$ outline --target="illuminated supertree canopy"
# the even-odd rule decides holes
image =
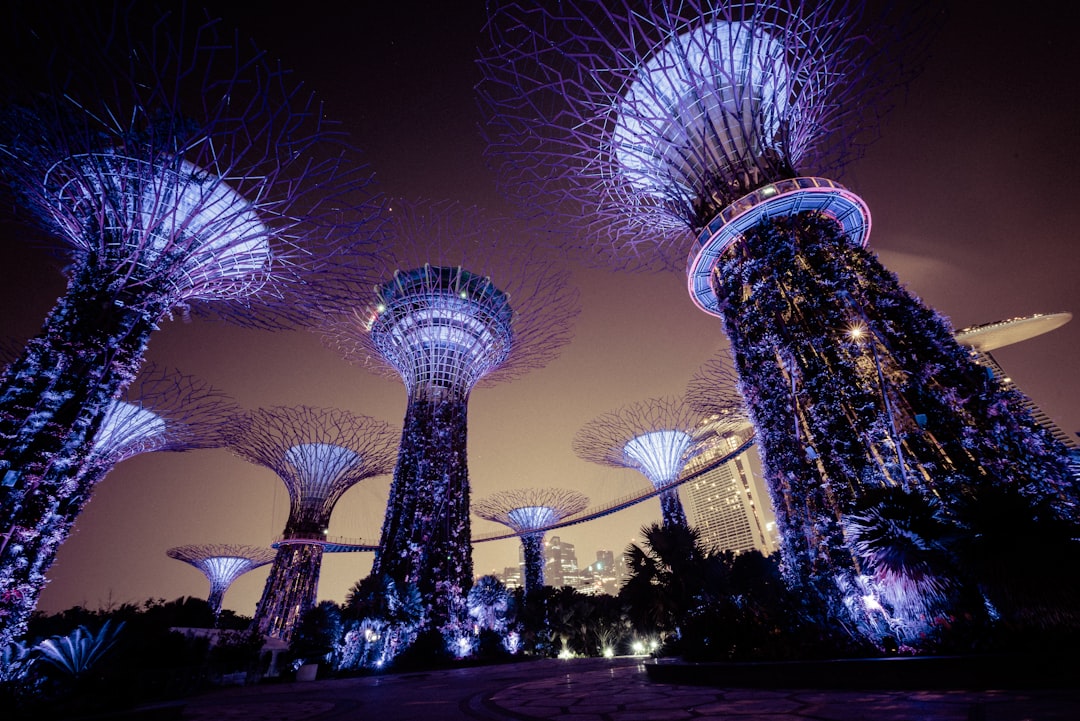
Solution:
[[[611,467],[635,469],[647,477],[656,489],[666,489],[659,495],[664,525],[688,526],[686,516],[674,484],[688,462],[705,450],[706,445],[695,437],[695,430],[703,417],[682,398],[665,397],[638,402],[598,416],[579,430],[573,441],[574,452],[583,459]]]
[[[582,511],[588,506],[588,497],[575,490],[556,488],[523,488],[499,492],[475,502],[472,510],[478,517],[504,524],[520,535],[525,561],[525,593],[544,586],[544,528]]]
[[[472,580],[467,453],[467,407],[472,388],[508,380],[549,363],[569,340],[572,321],[578,312],[577,292],[568,285],[568,273],[544,258],[526,237],[507,237],[504,226],[477,209],[450,203],[395,203],[391,212],[390,245],[397,253],[386,257],[377,275],[383,279],[371,299],[325,323],[324,340],[351,361],[374,367],[405,382],[408,404],[387,512],[373,572],[391,577],[396,584],[417,583],[426,602],[425,627],[445,629],[465,620],[464,599]]]
[[[3,49],[29,71],[4,74],[0,112],[0,173],[20,219],[45,232],[42,240],[63,257],[68,286],[42,327],[0,379],[0,525],[27,528],[20,546],[26,554],[40,541],[33,538],[50,510],[63,502],[112,401],[136,375],[151,333],[175,313],[208,312],[247,326],[290,327],[311,317],[315,279],[337,266],[337,255],[354,255],[370,235],[363,220],[343,222],[342,217],[375,218],[378,207],[368,188],[370,173],[350,160],[352,152],[310,92],[271,58],[222,28],[217,21],[183,12],[145,17],[141,7],[84,4],[34,13],[28,4],[13,24],[4,23]],[[30,603],[39,590],[5,577],[4,598]],[[30,605],[13,615],[0,614],[0,626],[29,612]]]
[[[45,582],[45,575],[97,484],[120,462],[140,454],[161,451],[179,452],[220,446],[223,426],[238,411],[235,402],[225,394],[198,378],[152,364],[147,365],[120,398],[110,402],[83,462],[53,505],[45,509],[25,504],[9,520],[0,539],[0,577],[4,593],[1,605],[11,623],[10,633],[18,633],[17,617],[27,608],[32,609]]]
[[[224,596],[228,589],[235,580],[247,572],[272,562],[277,554],[275,549],[233,544],[200,544],[180,546],[168,549],[165,553],[171,558],[188,563],[202,572],[207,578],[210,584],[208,603],[215,616],[220,614]]]
[[[690,233],[698,233],[726,207],[767,183],[796,176],[796,168],[835,169],[859,154],[872,137],[882,96],[912,71],[897,51],[900,37],[912,46],[912,28],[899,18],[862,11],[860,2],[651,2],[646,7],[624,0],[575,0],[553,8],[513,2],[501,4],[488,21],[488,43],[480,62],[483,78],[477,89],[488,116],[489,155],[501,166],[506,192],[532,205],[543,204],[563,221],[581,223],[592,252],[611,252],[614,262],[677,267],[685,260]]]
[[[1068,476],[1065,448],[1033,420],[1019,394],[990,378],[954,340],[949,323],[905,290],[866,248],[871,220],[866,203],[834,180],[803,174],[837,172],[861,148],[885,94],[907,80],[928,29],[918,10],[906,18],[899,5],[856,2],[655,2],[643,8],[629,1],[584,1],[561,3],[557,10],[511,3],[492,12],[480,91],[489,115],[491,150],[510,193],[543,205],[560,223],[585,218],[582,235],[594,255],[605,254],[620,264],[670,265],[688,251],[688,290],[698,307],[722,318],[752,420],[775,508],[789,580],[816,588],[838,615],[871,639],[894,634],[916,643],[932,618],[903,618],[899,608],[883,630],[842,525],[869,489],[889,487],[940,499],[947,514],[992,485],[1018,489],[1041,512],[1076,521],[1077,491]]]
[[[284,483],[290,496],[290,513],[281,542],[253,620],[253,626],[266,635],[287,639],[301,616],[314,606],[325,539],[333,508],[345,491],[366,478],[389,473],[395,454],[394,434],[387,424],[369,417],[338,410],[300,406],[258,409],[239,416],[225,433],[229,448],[245,459],[274,471]]]

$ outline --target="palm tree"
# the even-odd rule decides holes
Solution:
[[[511,603],[511,596],[504,584],[495,575],[486,575],[477,579],[467,596],[467,605],[470,616],[480,629],[490,630],[500,632],[506,630]]]
[[[895,623],[923,631],[935,616],[948,609],[958,587],[956,565],[951,549],[958,532],[956,525],[946,518],[940,504],[930,497],[896,487],[885,487],[867,491],[853,513],[845,519],[845,533],[883,607],[889,610]]]
[[[721,557],[707,552],[701,542],[700,534],[696,529],[672,524],[661,526],[655,523],[642,528],[643,542],[641,546],[632,543],[623,555],[630,574],[620,593],[620,598],[630,603],[630,616],[639,632],[679,635],[679,628],[686,615],[707,602],[707,598],[723,587],[723,579],[727,572]]]

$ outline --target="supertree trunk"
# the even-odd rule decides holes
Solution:
[[[812,212],[764,222],[723,258],[713,280],[747,401],[759,432],[759,445],[780,531],[786,568],[810,584],[850,597],[859,570],[845,539],[841,521],[868,488],[900,487],[940,498],[955,514],[958,504],[996,483],[1011,487],[1062,518],[1076,519],[1076,491],[1069,484],[1063,448],[1022,409],[1014,392],[1002,388],[957,344],[947,323],[910,294],[872,255],[840,234],[834,222]],[[855,340],[851,329],[859,327],[862,340]]]
[[[521,535],[521,541],[525,565],[524,590],[527,595],[535,589],[543,588],[544,583],[545,569],[544,546],[544,533],[539,533]]]
[[[467,399],[431,400],[413,397],[408,406],[380,544],[381,552],[375,563],[374,573],[389,576],[399,585],[416,582],[427,606],[423,627],[436,629],[463,620],[464,599],[472,580],[471,537],[467,459]]]
[[[303,544],[283,544],[279,549],[270,571],[261,599],[252,621],[252,626],[264,635],[282,639],[287,641],[304,614],[315,606],[323,549],[321,545],[307,543]]]
[[[228,589],[228,585],[223,584],[219,585],[212,583],[210,593],[207,602],[215,618],[220,617],[225,593]]]
[[[117,291],[118,283],[103,282],[101,269],[87,264],[73,274],[68,290],[48,316],[40,334],[29,342],[21,357],[9,367],[0,386],[0,521],[3,525],[0,549],[0,646],[21,634],[42,588],[44,575],[100,474],[89,472],[82,479],[79,472],[109,403],[135,378],[150,335],[169,303],[164,293],[157,301],[146,289]]]
[[[663,526],[667,527],[674,526],[689,527],[689,525],[684,509],[679,497],[677,488],[672,488],[662,492],[659,496],[661,506]]]

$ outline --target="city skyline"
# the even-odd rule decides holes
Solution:
[[[1070,173],[1080,155],[1078,140],[1069,132],[1078,102],[1065,61],[1068,44],[1063,30],[1034,18],[1018,29],[1008,18],[962,17],[959,9],[931,45],[931,59],[882,128],[882,138],[840,180],[867,200],[874,218],[869,244],[916,294],[951,320],[954,328],[1030,314],[1080,310],[1074,279],[1080,266],[1071,245],[1080,226],[1080,211],[1067,203],[1080,184]],[[563,357],[510,385],[477,390],[470,411],[469,461],[475,498],[506,488],[558,485],[578,487],[596,503],[648,484],[633,473],[595,467],[574,457],[569,442],[577,428],[599,413],[643,397],[680,393],[695,370],[724,346],[718,321],[696,311],[687,297],[683,274],[631,275],[576,267],[573,281],[581,288],[583,311]],[[409,36],[380,32],[402,20],[383,8],[360,42],[341,48],[349,26],[341,17],[291,19],[297,36],[268,19],[229,17],[311,84],[354,137],[388,193],[442,197],[497,208],[492,178],[482,166],[470,74],[483,10],[452,18],[444,8],[417,19]],[[283,525],[288,499],[279,480],[219,450],[127,460],[103,481],[54,568],[40,608],[50,612],[73,605],[121,602],[204,594],[204,581],[175,569],[163,550],[183,543],[269,543]],[[352,367],[321,346],[315,333],[265,334],[197,320],[189,323],[166,323],[150,344],[148,358],[203,378],[247,407],[300,404],[331,406],[376,417],[398,428],[404,414],[405,392],[398,385]],[[1070,371],[1080,346],[1080,327],[1072,324],[994,354],[1025,392],[1070,434],[1080,430],[1080,393]],[[24,338],[34,333],[63,284],[44,253],[26,248],[19,229],[4,225],[0,275],[5,313],[2,332]],[[657,500],[557,533],[578,548],[609,548],[620,554],[644,523],[660,520]],[[389,477],[363,482],[345,496],[331,520],[331,535],[377,537]],[[339,601],[370,566],[371,554],[328,554],[318,597]],[[473,564],[477,575],[515,564],[518,540],[477,544]],[[261,569],[237,580],[224,606],[250,616],[266,575]],[[426,47],[444,52],[437,66],[420,61]],[[1034,112],[1059,85],[1054,112]],[[473,519],[474,535],[501,527]],[[32,295],[20,290],[24,276],[36,278]]]

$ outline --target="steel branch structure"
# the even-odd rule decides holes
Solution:
[[[287,640],[302,614],[314,606],[325,539],[333,508],[345,491],[362,480],[390,472],[395,454],[394,435],[388,424],[369,417],[338,410],[300,406],[258,409],[239,416],[225,434],[230,449],[245,459],[274,471],[286,486],[290,497],[290,511],[284,535],[252,623],[261,633]]]
[[[715,423],[721,422],[728,423],[735,429],[743,426],[750,421],[749,411],[739,389],[739,378],[730,358],[717,355],[707,361],[696,371],[687,385],[685,397],[687,402],[697,413]]]
[[[188,563],[202,572],[207,578],[210,584],[208,603],[215,616],[220,615],[224,596],[233,582],[247,572],[272,562],[277,554],[274,549],[244,545],[230,544],[203,544],[199,545],[186,545],[167,549],[166,554],[171,558]]]
[[[917,57],[928,34],[920,5],[905,19],[898,4],[870,4],[858,0],[670,1],[570,0],[551,8],[509,2],[492,12],[479,89],[488,112],[490,151],[511,194],[544,206],[561,223],[578,223],[591,252],[619,265],[673,265],[688,252],[687,281],[692,300],[704,311],[722,318],[754,424],[778,522],[789,579],[818,589],[839,616],[874,640],[893,633],[917,644],[929,620],[905,619],[884,630],[871,610],[854,551],[844,538],[843,519],[870,489],[883,486],[940,497],[950,513],[990,483],[1016,489],[1036,505],[1075,522],[1079,514],[1078,490],[1069,476],[1066,449],[1031,418],[1018,394],[989,378],[954,340],[949,323],[912,297],[865,247],[870,232],[870,211],[859,197],[823,174],[837,172],[861,148],[885,94],[910,77],[904,57]]]
[[[574,452],[585,460],[613,467],[632,468],[646,476],[656,489],[668,489],[659,494],[664,525],[688,525],[676,487],[666,488],[675,483],[688,462],[705,450],[705,445],[695,438],[695,430],[701,420],[701,415],[681,398],[665,397],[638,402],[599,416],[588,423],[576,434],[573,443]]]
[[[524,237],[508,237],[505,226],[476,209],[454,203],[393,204],[389,246],[398,250],[379,267],[381,282],[370,301],[325,323],[325,340],[349,360],[401,378],[408,392],[408,403],[381,541],[373,572],[391,577],[398,584],[417,583],[426,601],[425,627],[440,628],[465,621],[464,598],[472,579],[469,483],[466,452],[468,399],[473,388],[507,380],[548,363],[570,339],[571,324],[578,311],[577,292],[568,285],[568,273],[537,254],[537,248]]]
[[[564,222],[581,224],[590,253],[607,253],[617,264],[678,267],[686,256],[689,234],[701,231],[727,206],[769,182],[796,177],[796,169],[836,170],[857,155],[874,135],[881,98],[911,72],[896,51],[900,35],[911,45],[911,28],[886,15],[874,15],[850,0],[809,3],[798,0],[762,2],[571,0],[555,8],[514,2],[500,4],[489,20],[478,91],[488,116],[489,155],[501,166],[506,191],[532,206],[543,205]]]
[[[368,189],[370,173],[350,160],[351,152],[312,94],[272,59],[223,29],[217,21],[179,12],[145,18],[142,7],[109,4],[46,8],[36,18],[26,4],[14,24],[3,24],[2,52],[30,71],[4,74],[0,127],[0,172],[22,219],[44,231],[46,242],[64,257],[68,286],[37,335],[0,378],[0,525],[62,503],[111,401],[136,375],[151,333],[175,313],[210,312],[240,324],[264,327],[292,326],[311,317],[313,280],[338,266],[334,256],[357,251],[366,234],[360,222],[343,223],[344,210],[360,207],[357,218],[377,217],[379,207]],[[0,595],[24,605],[18,612],[0,613],[0,628],[26,615],[38,590],[6,577],[0,579]],[[37,540],[28,538],[17,547],[30,554]],[[23,525],[33,534],[43,518]],[[2,562],[18,565],[25,561],[6,557]]]
[[[524,589],[526,594],[544,585],[544,528],[585,509],[589,499],[578,491],[553,488],[526,488],[502,491],[477,501],[473,506],[473,513],[482,518],[504,524],[520,535],[525,561],[525,576]]]

